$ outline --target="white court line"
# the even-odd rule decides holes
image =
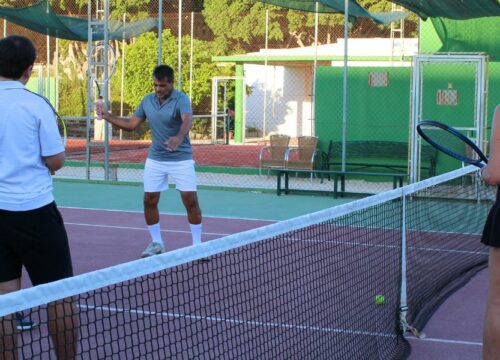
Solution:
[[[65,225],[82,226],[92,227],[105,228],[110,228],[126,230],[131,230],[148,231],[148,229],[147,228],[139,227],[117,226],[113,225],[91,224],[83,223],[79,223],[65,222]],[[185,233],[189,233],[190,235],[191,231],[189,230],[179,230],[163,229],[160,231],[164,232]],[[203,234],[209,235],[224,236],[231,235],[228,233],[219,233],[203,232]]]
[[[328,241],[312,239],[306,239],[287,237],[286,240],[289,241],[297,242],[314,243],[328,245],[342,245],[366,247],[371,248],[375,248],[394,249],[398,250],[402,247],[399,245],[373,244],[364,242],[342,241]],[[413,246],[409,246],[408,249],[413,250],[417,250],[431,252],[436,252],[453,253],[473,255],[487,255],[489,250],[481,251],[474,251],[462,250],[448,249],[432,248]]]
[[[288,237],[286,240],[295,242],[316,243],[328,245],[341,245],[360,246],[376,248],[387,248],[398,249],[401,247],[397,245],[374,244],[359,242],[345,241],[347,242],[337,241],[329,241],[309,239],[293,238]],[[81,223],[65,222],[66,225],[105,228],[111,228],[125,230],[130,230],[147,231],[147,228],[139,227],[119,226],[113,225],[95,224]],[[486,252],[481,252],[461,250],[432,248],[408,247],[412,250],[419,250],[433,252],[458,253],[480,255],[488,253]],[[191,230],[180,230],[162,229],[161,232],[182,233],[190,234]],[[202,234],[216,236],[225,236],[232,235],[229,233],[220,233],[204,232]]]
[[[337,333],[353,335],[373,336],[380,337],[394,337],[398,335],[390,333],[373,332],[357,330],[337,328],[323,327],[296,324],[269,322],[265,322],[249,320],[225,318],[221,317],[205,316],[189,314],[174,313],[166,312],[159,312],[137,309],[130,309],[101,306],[95,306],[80,304],[77,307],[87,310],[97,310],[114,313],[130,313],[142,315],[149,315],[173,318],[184,318],[196,320],[204,320],[218,322],[224,322],[228,323],[255,326],[269,327],[291,329],[297,329],[318,332],[333,333]]]
[[[61,206],[57,205],[59,209],[85,210],[94,211],[115,212],[122,213],[132,213],[143,214],[143,211],[133,210],[125,210],[109,209],[93,208],[77,207]],[[277,219],[248,218],[242,217],[234,217],[223,215],[203,215],[203,218],[228,219],[243,220],[256,221],[277,222],[282,221]],[[186,217],[186,212],[178,213],[168,213],[160,212],[161,215],[165,215],[180,216]]]
[[[419,338],[412,336],[405,336],[406,339],[413,340],[422,341],[433,342],[450,344],[463,345],[479,346],[483,346],[482,342],[473,341],[457,340],[448,339],[434,338],[427,338],[429,337],[423,338]]]

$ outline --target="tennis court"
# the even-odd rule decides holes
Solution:
[[[403,331],[406,325],[422,329],[439,304],[486,265],[486,250],[478,240],[484,218],[493,198],[490,189],[473,181],[472,170],[462,169],[450,179],[438,178],[382,194],[329,207],[330,197],[280,197],[264,193],[200,191],[200,200],[205,213],[203,244],[191,248],[189,228],[174,190],[168,190],[161,203],[162,227],[169,252],[152,258],[135,260],[149,241],[140,208],[141,187],[56,183],[56,193],[68,230],[77,277],[0,298],[3,315],[20,309],[42,325],[22,334],[22,358],[54,359],[47,332],[45,307],[47,302],[71,296],[78,311],[80,337],[78,341],[79,359],[167,359],[263,359],[400,359],[407,358],[409,349],[407,336],[416,353],[409,359],[418,359],[419,352],[429,359],[441,351],[455,359],[464,354],[480,354],[480,346],[472,341],[446,341],[447,322],[433,325],[436,336],[420,340]],[[401,324],[402,311],[407,324]]]

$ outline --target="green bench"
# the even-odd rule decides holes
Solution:
[[[410,149],[407,142],[385,141],[346,141],[346,167],[350,170],[362,170],[368,168],[378,168],[395,171],[407,171],[409,167]],[[338,167],[342,165],[342,141],[330,141],[327,152],[323,154],[322,167],[323,170],[330,170],[332,166]],[[424,144],[421,146],[420,163],[420,168],[428,171],[428,177],[435,176],[438,150],[429,145]]]
[[[393,188],[402,187],[404,179],[409,175],[402,173],[373,172],[355,171],[325,170],[309,170],[287,169],[271,169],[277,175],[277,193],[278,197],[282,193],[288,194],[291,192],[319,192],[318,190],[290,189],[289,184],[289,174],[314,174],[319,177],[323,178],[325,175],[333,179],[334,184],[333,191],[328,191],[333,194],[336,199],[340,193],[341,197],[345,192],[345,180],[346,176],[355,175],[360,176],[358,175],[369,177],[375,176],[380,177],[380,176],[392,178]],[[284,176],[284,187],[282,187],[282,179]],[[340,179],[340,190],[339,192],[338,183]]]

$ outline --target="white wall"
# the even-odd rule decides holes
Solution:
[[[272,133],[288,134],[293,137],[304,135],[311,135],[311,105],[312,83],[312,71],[310,66],[281,66],[249,64],[244,64],[246,82],[252,89],[251,93],[247,98],[246,128],[254,127],[262,131],[265,125],[266,136]],[[264,92],[266,96],[266,102],[264,106]]]

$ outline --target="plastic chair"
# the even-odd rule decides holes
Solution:
[[[259,176],[261,173],[261,169],[267,167],[268,169],[268,175],[270,169],[274,167],[281,168],[285,168],[285,155],[287,152],[290,140],[290,136],[280,134],[270,135],[270,144],[260,149],[259,156]]]
[[[317,148],[318,138],[314,136],[302,136],[297,139],[298,141],[298,146],[293,148],[288,149],[285,155],[285,163],[287,169],[314,170],[315,161],[319,151]],[[311,172],[311,179],[313,175]]]

